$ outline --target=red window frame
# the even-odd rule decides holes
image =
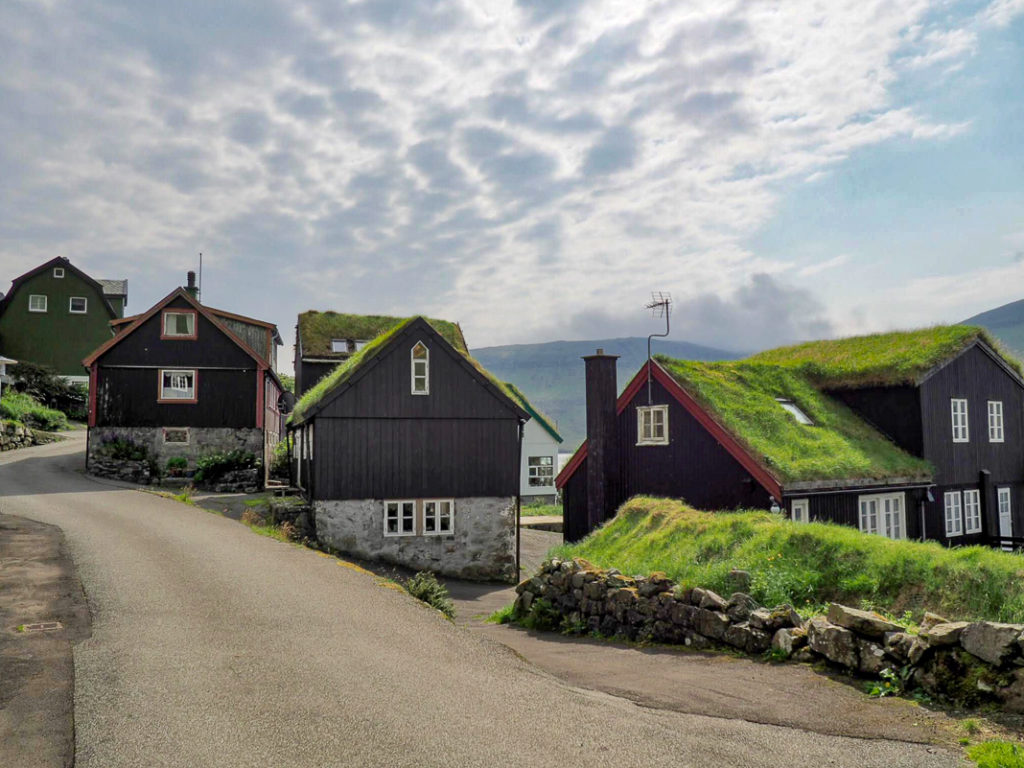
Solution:
[[[191,309],[164,308],[161,313],[161,319],[160,340],[196,340],[198,336],[198,311]],[[177,314],[191,314],[193,317],[193,333],[190,335],[170,335],[166,334],[166,315],[170,313]]]

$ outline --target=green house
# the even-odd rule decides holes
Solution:
[[[112,336],[111,321],[124,315],[127,298],[127,280],[94,280],[63,257],[57,257],[14,279],[8,293],[0,298],[0,348],[8,355],[23,362],[29,362],[50,367],[59,375],[71,381],[87,382],[82,360]]]

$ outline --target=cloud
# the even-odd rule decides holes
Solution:
[[[803,267],[796,272],[797,277],[804,278],[816,275],[820,273],[843,265],[849,262],[850,258],[848,254],[840,254],[830,259]]]

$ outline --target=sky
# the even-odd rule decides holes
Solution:
[[[294,0],[23,2],[0,3],[0,284],[59,254],[98,278],[128,278],[130,312],[141,312],[178,286],[204,253],[203,302],[277,323],[290,345],[297,313],[309,309],[399,315],[426,314],[460,321],[471,346],[646,334],[659,328],[644,308],[653,290],[672,292],[675,338],[743,351],[804,339],[956,321],[1024,295],[1024,0],[929,1],[645,2],[638,0],[373,0],[347,3]]]

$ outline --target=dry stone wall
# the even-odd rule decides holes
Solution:
[[[11,421],[0,421],[0,451],[6,451],[54,442],[57,438],[49,433],[35,431],[19,423]]]
[[[581,559],[562,561],[553,558],[535,576],[518,584],[512,619],[520,621],[531,619],[535,625],[564,631],[626,637],[635,640],[684,645],[698,649],[727,646],[754,656],[771,651],[775,658],[809,662],[824,661],[854,675],[875,679],[886,675],[904,689],[918,688],[933,696],[967,707],[995,703],[1015,712],[1024,712],[1024,625],[989,622],[956,622],[928,613],[915,635],[875,613],[832,603],[826,615],[805,619],[789,605],[765,607],[741,591],[724,597],[704,588],[683,589],[662,574],[640,577],[628,577],[613,569],[604,571]]]

